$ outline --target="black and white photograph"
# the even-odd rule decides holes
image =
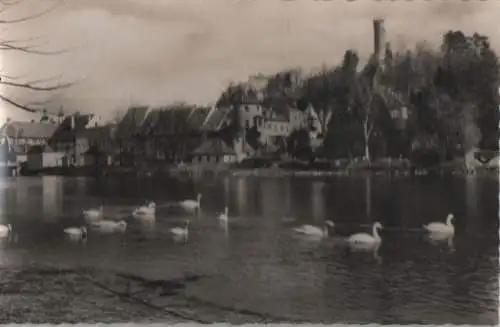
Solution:
[[[364,324],[499,325],[499,229],[500,1],[278,0],[0,0],[0,324],[124,323],[145,324]]]

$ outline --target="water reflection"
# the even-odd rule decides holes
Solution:
[[[236,211],[238,216],[240,216],[244,214],[244,213],[248,211],[247,205],[248,203],[247,184],[243,178],[239,178],[235,179],[235,193],[236,197],[235,201],[236,205]]]
[[[43,216],[45,219],[52,220],[56,219],[60,214],[60,210],[62,207],[62,199],[61,195],[62,183],[62,178],[55,176],[43,176],[42,179],[42,186],[43,208]]]
[[[371,217],[371,175],[369,175],[365,177],[365,200],[366,206],[365,204],[366,211],[366,215],[369,220]]]
[[[325,218],[325,198],[322,193],[325,183],[321,181],[316,181],[311,184],[310,202],[311,200],[311,215],[315,222],[322,222]]]
[[[478,196],[480,196],[477,191],[480,191],[477,186],[478,180],[476,175],[470,175],[465,178],[465,192],[466,214],[469,217],[478,217]],[[467,233],[472,234],[476,233],[482,229],[482,219],[475,219],[471,224],[466,224],[466,229]]]
[[[455,251],[453,240],[453,235],[438,233],[429,233],[429,234],[425,236],[425,240],[431,244],[436,246],[440,246],[444,244],[446,244],[450,253]]]
[[[139,225],[141,230],[145,232],[150,232],[154,231],[156,222],[156,217],[151,215],[144,215],[142,216],[135,217],[135,218]]]

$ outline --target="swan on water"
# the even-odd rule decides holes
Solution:
[[[64,229],[64,233],[72,237],[85,238],[87,237],[87,230],[85,226],[81,226],[83,227],[72,227]]]
[[[0,225],[0,237],[6,237],[12,232],[12,228],[11,224],[6,224],[8,225]]]
[[[82,212],[85,218],[88,219],[97,219],[102,217],[103,215],[103,207],[102,205],[97,208],[86,209],[82,209]]]
[[[143,216],[147,215],[151,216],[155,215],[155,212],[156,206],[155,202],[149,202],[148,204],[135,209],[132,214],[135,216]]]
[[[326,237],[329,235],[328,227],[334,228],[334,223],[331,221],[328,220],[324,222],[324,224],[323,229],[315,226],[309,225],[304,225],[293,229],[296,233],[313,236],[317,236]]]
[[[371,235],[367,233],[357,233],[350,236],[347,240],[349,243],[356,244],[373,244],[380,243],[381,239],[378,233],[378,229],[384,228],[383,227],[380,222],[376,222],[373,224],[372,231],[372,235]]]
[[[452,223],[454,219],[454,215],[450,213],[447,217],[446,222],[447,223],[437,222],[433,222],[423,226],[424,229],[431,233],[439,233],[450,234],[454,234],[454,227]]]
[[[228,220],[228,208],[226,205],[224,212],[219,215],[218,219],[221,221],[227,222]]]
[[[188,232],[189,220],[187,220],[186,219],[184,228],[178,227],[177,227],[170,229],[170,232],[176,236],[187,236],[188,234]]]
[[[195,210],[200,209],[200,203],[202,196],[202,194],[198,193],[197,196],[197,200],[193,200],[189,199],[190,200],[185,200],[179,203],[180,206],[184,209],[188,211],[192,211]]]
[[[124,232],[127,228],[127,224],[124,220],[118,221],[103,220],[101,221],[95,222],[91,224],[91,227],[97,229],[102,232],[106,232],[109,233],[113,232],[118,231]]]

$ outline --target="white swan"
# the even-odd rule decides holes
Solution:
[[[154,216],[155,214],[156,204],[153,202],[149,202],[148,205],[143,206],[139,206],[141,207],[135,209],[132,214],[135,216]]]
[[[188,232],[189,220],[186,220],[184,228],[177,227],[170,229],[170,232],[176,236],[183,236],[187,237],[188,236]]]
[[[228,208],[226,205],[224,212],[220,214],[218,218],[220,221],[227,222],[228,220]]]
[[[72,227],[64,229],[64,233],[72,237],[82,238],[86,238],[87,236],[87,231],[86,227],[82,226],[83,227]]]
[[[0,225],[0,236],[1,238],[6,237],[12,232],[12,228],[11,224],[6,224],[8,225]]]
[[[102,217],[103,215],[103,207],[102,205],[97,208],[93,208],[85,210],[86,209],[82,209],[83,216],[87,219],[98,219]]]
[[[381,239],[378,233],[378,229],[384,228],[383,227],[380,222],[375,222],[372,228],[372,232],[373,236],[367,233],[358,233],[354,234],[347,238],[347,241],[352,244],[376,244],[381,242]]]
[[[197,200],[185,200],[179,203],[180,206],[184,209],[188,211],[191,211],[200,209],[200,203],[202,196],[202,194],[198,193],[197,198]]]
[[[91,224],[91,227],[97,229],[102,232],[109,233],[116,232],[114,231],[119,231],[123,232],[125,231],[127,227],[127,223],[123,220],[119,221],[102,220],[102,221],[95,222]]]
[[[424,229],[431,233],[433,233],[454,234],[454,227],[452,223],[453,218],[454,220],[454,215],[450,213],[447,217],[446,222],[446,224],[441,222],[433,222],[423,226]]]
[[[331,221],[328,220],[324,222],[324,224],[323,229],[315,226],[309,225],[305,225],[292,229],[297,233],[311,236],[315,236],[326,237],[329,235],[328,226],[332,228],[334,228],[334,223]]]

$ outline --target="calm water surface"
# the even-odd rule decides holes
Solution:
[[[494,179],[470,178],[421,178],[347,177],[323,180],[300,178],[254,178],[224,177],[200,180],[143,180],[109,179],[103,181],[81,178],[46,177],[21,177],[1,180],[2,203],[0,221],[13,224],[17,240],[3,245],[0,265],[6,267],[35,262],[58,265],[95,267],[137,274],[150,278],[170,278],[187,274],[201,274],[207,277],[189,285],[185,292],[188,296],[217,306],[248,310],[277,319],[299,319],[312,322],[379,323],[413,323],[496,324],[498,319],[498,182]],[[105,204],[105,215],[110,219],[125,219],[129,225],[125,234],[103,235],[91,230],[86,244],[72,242],[64,237],[63,228],[82,224],[81,208],[98,206]],[[361,231],[369,232],[373,221],[379,221],[386,227],[380,232],[384,242],[377,251],[353,251],[338,241],[343,237]],[[419,228],[424,223],[445,219],[449,211],[455,214],[456,233],[452,241],[430,242]],[[304,223],[320,225],[326,218],[336,223],[332,238],[321,240],[299,237],[291,229]],[[130,217],[131,209],[150,198],[157,203],[156,220],[138,220]],[[202,213],[196,218],[174,207],[175,201],[195,198],[197,192],[202,192]],[[175,241],[167,230],[182,225],[185,217],[192,217],[188,243]],[[226,204],[229,208],[230,221],[226,229],[216,218]]]

